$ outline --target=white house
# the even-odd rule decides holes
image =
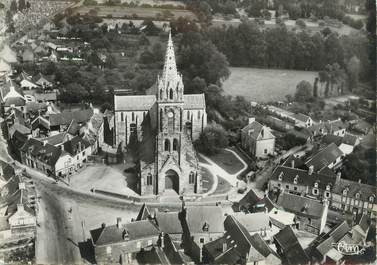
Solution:
[[[249,153],[254,156],[258,158],[266,158],[270,155],[274,155],[275,143],[275,136],[271,132],[270,128],[261,124],[254,119],[256,118],[249,118],[249,124],[241,130],[241,139],[242,147]]]

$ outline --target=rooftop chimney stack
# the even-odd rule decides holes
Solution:
[[[223,245],[222,251],[223,253],[226,252],[227,248],[227,242],[224,242]]]
[[[310,166],[309,167],[308,174],[311,175],[313,174],[314,170],[314,166],[312,165]]]

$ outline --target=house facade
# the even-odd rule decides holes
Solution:
[[[260,158],[266,158],[270,155],[274,155],[275,145],[275,136],[271,132],[271,131],[268,127],[264,126],[255,120],[254,118],[249,118],[249,124],[241,130],[241,143],[243,148],[250,154],[255,157]]]

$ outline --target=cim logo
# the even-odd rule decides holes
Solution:
[[[356,244],[349,244],[343,241],[341,241],[337,243],[333,243],[333,247],[335,247],[338,251],[339,252],[344,255],[360,255],[364,254],[365,250],[365,248]]]

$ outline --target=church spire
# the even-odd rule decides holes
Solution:
[[[163,78],[165,82],[176,78],[178,74],[177,69],[175,57],[174,47],[171,35],[171,30],[169,33],[169,37],[167,47],[163,72],[162,77]]]

